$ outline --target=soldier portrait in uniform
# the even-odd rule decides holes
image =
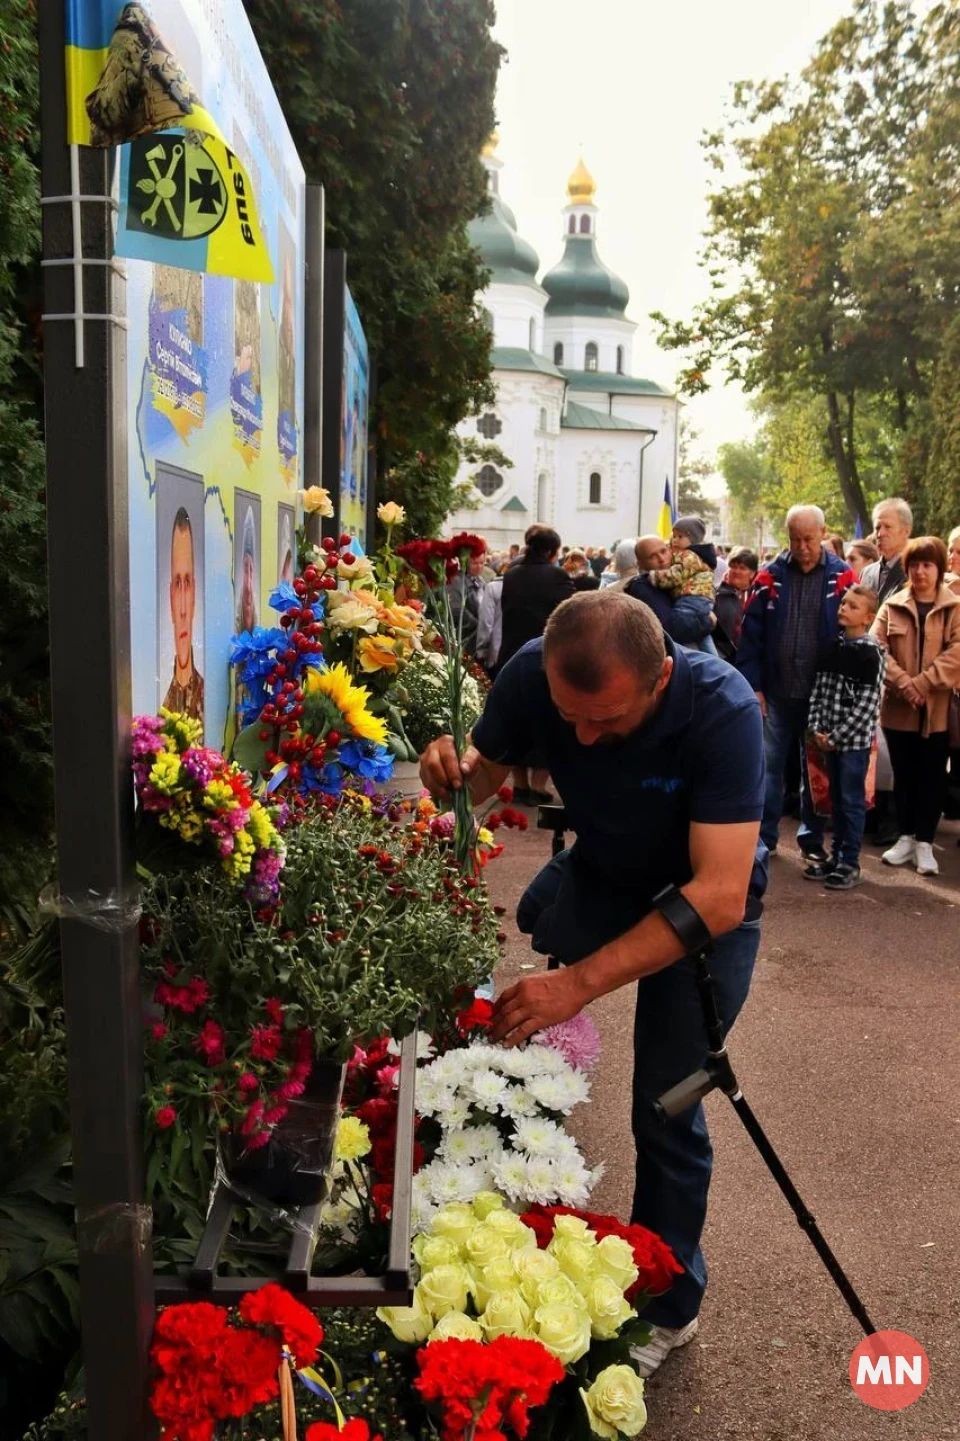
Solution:
[[[198,655],[202,653],[203,613],[203,479],[158,464],[157,473],[157,522],[158,526],[157,609],[160,644],[159,685],[163,692],[161,706],[204,722],[205,691]]]

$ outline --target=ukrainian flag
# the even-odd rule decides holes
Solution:
[[[671,536],[674,522],[676,518],[676,513],[673,503],[669,478],[666,478],[664,494],[657,525],[657,532],[663,540],[669,540]]]
[[[67,138],[69,144],[89,144],[91,127],[85,106],[86,97],[94,90],[105,66],[110,43],[121,9],[114,0],[65,0],[66,20],[65,56],[67,107]]]

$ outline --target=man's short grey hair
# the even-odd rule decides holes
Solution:
[[[875,504],[872,511],[872,521],[875,526],[879,516],[883,511],[890,509],[894,510],[902,524],[908,531],[912,531],[913,521],[913,512],[907,501],[899,497],[895,497],[882,500]]]
[[[825,528],[826,522],[824,512],[820,507],[810,504],[797,504],[789,508],[786,517],[786,525],[788,532],[796,520],[812,518],[819,527]]]

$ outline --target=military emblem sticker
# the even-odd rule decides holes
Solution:
[[[129,228],[172,240],[196,240],[212,233],[224,220],[228,207],[228,190],[217,165],[205,146],[192,143],[181,135],[154,135],[133,140],[130,149],[129,200],[127,223]]]

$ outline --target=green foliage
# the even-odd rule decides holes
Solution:
[[[716,520],[720,514],[718,504],[704,495],[702,489],[702,481],[713,474],[714,466],[695,449],[700,436],[686,416],[681,416],[679,442],[679,462],[677,482],[677,513],[685,515],[695,514],[706,520]]]
[[[904,443],[926,423],[925,404],[942,335],[960,300],[960,203],[950,174],[955,168],[959,11],[954,4],[935,5],[920,23],[906,0],[855,0],[852,10],[825,35],[799,80],[738,84],[726,124],[703,142],[718,182],[709,196],[709,223],[704,259],[712,290],[687,323],[659,316],[661,344],[689,353],[682,384],[691,393],[706,389],[710,370],[717,364],[770,405],[817,401],[815,414],[849,521],[858,516],[868,525],[870,469],[908,453]],[[901,441],[889,452],[889,429],[900,431]],[[897,489],[897,478],[886,471],[885,493]]]
[[[960,317],[957,317],[948,331],[938,365],[932,400],[933,420],[930,455],[924,490],[926,505],[925,525],[932,532],[945,537],[960,521]]]
[[[466,414],[491,400],[489,334],[475,302],[485,276],[466,235],[466,224],[486,203],[485,177],[478,155],[494,124],[493,100],[501,51],[490,34],[494,13],[492,0],[392,0],[246,0],[246,7],[308,175],[325,186],[328,244],[347,251],[349,279],[378,369],[378,398],[371,433],[378,437],[382,496],[405,504],[414,534],[435,534],[449,508],[458,460],[452,429]]]
[[[23,938],[21,906],[30,907],[48,871],[52,808],[52,773],[47,678],[44,459],[39,424],[40,213],[38,159],[39,79],[34,4],[27,0],[10,0],[0,16],[0,285],[0,947]]]

